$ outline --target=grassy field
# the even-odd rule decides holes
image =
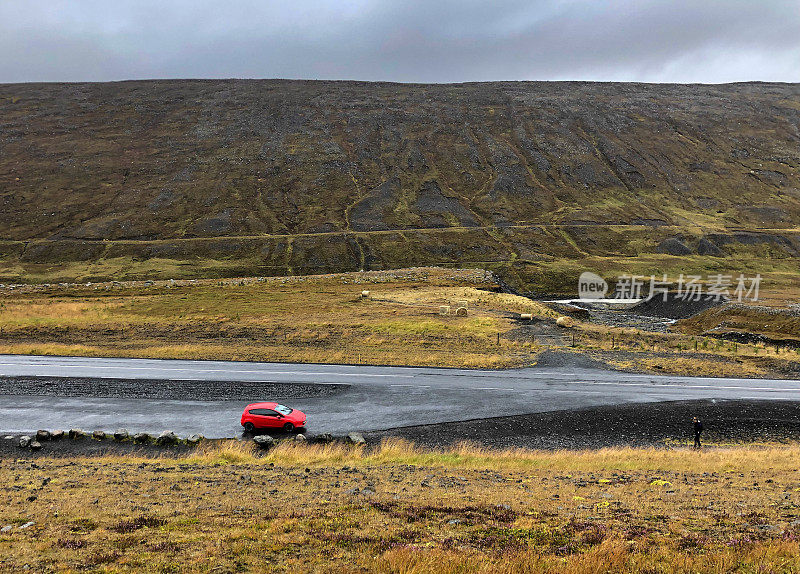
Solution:
[[[495,367],[518,365],[529,361],[535,343],[497,338],[510,328],[509,312],[525,312],[554,319],[555,313],[528,299],[489,291],[498,287],[482,272],[431,269],[423,270],[297,278],[249,279],[232,281],[162,282],[151,286],[124,284],[45,289],[33,288],[4,293],[0,300],[0,352],[17,353],[100,355],[213,359]],[[459,301],[468,301],[468,317],[440,316],[439,305],[450,305],[454,313]],[[368,298],[361,297],[362,289],[371,291]]]
[[[797,446],[711,448],[704,451],[619,449],[581,452],[485,451],[467,445],[447,451],[422,451],[404,442],[386,442],[376,448],[283,443],[264,457],[252,450],[252,443],[229,442],[210,446],[184,458],[116,458],[0,460],[1,524],[13,527],[0,535],[0,571],[62,571],[241,572],[514,572],[797,572],[800,568],[800,479],[796,462],[800,452]]]
[[[543,350],[552,349],[586,355],[625,369],[682,374],[787,376],[796,371],[798,352],[765,343],[741,344],[705,337],[700,333],[714,324],[688,322],[684,331],[664,334],[578,322],[571,330],[555,327],[558,314],[541,304],[522,297],[501,293],[491,274],[478,270],[419,269],[297,277],[221,280],[134,282],[60,286],[27,286],[0,290],[0,353],[210,359],[499,368],[534,364]],[[462,300],[467,302],[468,315],[463,318],[452,313]],[[534,322],[519,321],[519,313],[532,313]],[[441,305],[451,306],[451,315],[439,315]],[[796,318],[779,324],[796,325]],[[362,290],[370,291],[369,297],[361,297]],[[759,313],[751,323],[764,317]]]

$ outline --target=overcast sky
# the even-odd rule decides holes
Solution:
[[[154,78],[283,78],[385,80],[407,82],[450,82],[496,80],[550,80],[573,79],[663,82],[800,81],[800,0],[527,0],[205,0],[0,0],[0,82],[47,81],[95,81]]]

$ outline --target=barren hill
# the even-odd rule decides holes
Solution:
[[[669,85],[529,82],[428,85],[349,82],[260,80],[186,81],[0,85],[0,234],[6,266],[64,263],[69,261],[129,258],[144,260],[238,259],[257,271],[304,269],[341,270],[414,264],[529,261],[578,253],[636,255],[641,249],[674,251],[673,239],[700,255],[725,255],[727,244],[771,244],[785,255],[796,256],[799,243],[789,230],[763,236],[764,230],[791,229],[800,224],[800,84]],[[622,224],[645,228],[647,240],[631,252],[631,234],[618,235],[607,227],[587,244],[583,226]]]

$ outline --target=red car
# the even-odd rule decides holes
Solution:
[[[247,432],[252,432],[257,429],[282,429],[287,432],[291,432],[298,428],[304,427],[306,423],[306,415],[302,412],[274,402],[250,403],[244,410],[241,419],[241,424]]]

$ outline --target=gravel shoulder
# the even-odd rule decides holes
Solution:
[[[112,398],[212,401],[229,400],[247,400],[255,396],[270,396],[279,400],[324,397],[337,394],[349,388],[349,384],[328,383],[324,384],[306,383],[288,383],[249,381],[222,381],[139,379],[110,378],[18,376],[14,377],[0,377],[0,395]]]
[[[376,442],[388,437],[402,438],[427,448],[440,448],[467,441],[491,448],[570,449],[594,449],[607,447],[683,445],[692,440],[692,417],[697,416],[704,422],[703,441],[708,443],[783,442],[800,440],[800,402],[788,401],[693,400],[655,403],[638,403],[446,423],[398,428],[364,434],[369,442]]]

